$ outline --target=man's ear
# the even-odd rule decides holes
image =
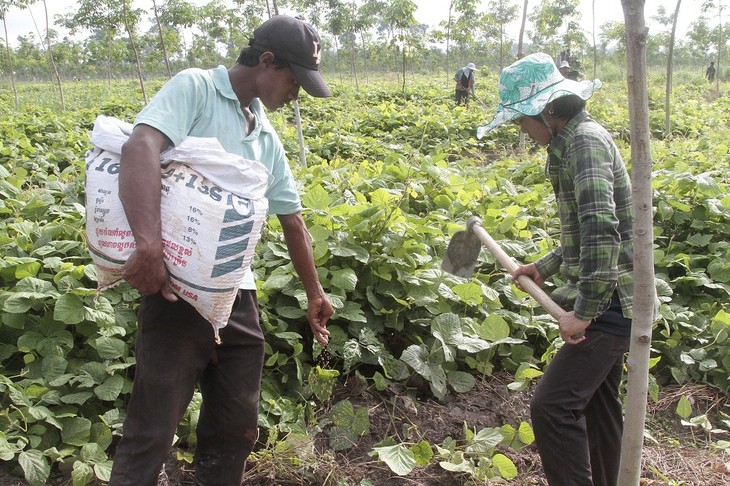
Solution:
[[[259,60],[260,63],[265,65],[266,67],[270,67],[273,62],[275,59],[275,55],[270,51],[266,51],[260,55]]]

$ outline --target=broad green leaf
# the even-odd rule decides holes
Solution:
[[[110,459],[102,463],[98,463],[94,465],[94,471],[96,476],[99,480],[108,482],[111,476],[112,462]]]
[[[383,391],[387,389],[392,383],[391,381],[387,379],[384,375],[379,372],[375,372],[372,378],[376,388],[379,391]]]
[[[469,450],[483,453],[488,452],[495,448],[504,438],[499,429],[493,428],[485,428],[479,430],[475,435],[472,445],[469,446]]]
[[[23,313],[6,313],[8,312],[2,314],[2,322],[5,326],[16,329],[23,329],[26,321],[26,315]]]
[[[422,440],[408,448],[413,452],[414,457],[416,461],[416,465],[423,467],[427,466],[430,462],[434,455],[433,449],[429,443],[424,440]]]
[[[448,384],[458,393],[463,393],[467,392],[473,388],[476,382],[474,377],[472,374],[460,371],[449,371],[447,375]]]
[[[73,465],[71,476],[73,484],[73,486],[84,486],[90,483],[94,478],[94,472],[92,467],[85,463],[81,461],[76,461]]]
[[[10,461],[15,458],[15,454],[16,448],[11,445],[5,437],[0,437],[0,460],[6,461]]]
[[[312,225],[308,227],[308,230],[312,239],[313,243],[317,243],[324,242],[332,236],[332,231],[329,230],[320,225]]]
[[[367,322],[367,318],[365,316],[361,306],[358,302],[347,300],[342,308],[337,310],[335,317],[338,318],[345,319],[352,322]]]
[[[81,459],[86,462],[93,463],[106,461],[108,458],[104,451],[100,445],[94,442],[90,442],[90,443],[83,445],[81,449]]]
[[[102,384],[97,386],[94,390],[95,395],[102,401],[113,401],[118,398],[124,385],[124,378],[120,375],[112,375],[105,380]]]
[[[18,461],[24,472],[25,479],[32,486],[42,486],[46,485],[51,471],[51,467],[47,460],[39,450],[34,449],[20,452]]]
[[[57,299],[54,309],[54,319],[67,324],[78,324],[84,320],[85,312],[84,306],[82,300],[77,296],[73,294],[67,293]]]
[[[68,365],[67,360],[59,356],[45,356],[42,361],[43,376],[47,383],[53,381],[57,377],[65,373]]]
[[[471,282],[459,284],[452,286],[453,292],[466,304],[475,306],[481,304],[484,299],[481,285]]]
[[[41,263],[37,261],[33,262],[23,263],[17,265],[15,273],[16,278],[20,279],[28,277],[35,277],[38,273],[41,268]]]
[[[706,173],[704,173],[697,176],[696,179],[699,188],[701,192],[707,196],[711,197],[715,197],[721,195],[724,191],[720,186],[712,177],[712,176]]]
[[[453,354],[450,345],[460,341],[461,335],[461,324],[458,316],[452,313],[447,313],[436,317],[431,324],[431,331],[434,337],[441,342],[446,361],[453,361]]]
[[[351,291],[355,290],[358,280],[358,278],[354,270],[348,268],[332,271],[331,284],[334,286],[344,291]]]
[[[509,337],[510,333],[510,328],[508,323],[499,315],[491,312],[484,320],[479,328],[479,337],[490,342],[497,342]]]
[[[66,394],[61,397],[61,402],[67,404],[72,404],[81,405],[85,403],[89,399],[95,395],[91,392],[77,392],[79,393]]]
[[[502,454],[498,453],[492,457],[492,462],[496,469],[498,470],[501,477],[508,480],[515,479],[518,475],[518,471],[516,467],[512,461],[506,456]]]
[[[338,370],[327,370],[323,369],[318,366],[314,366],[309,373],[309,384],[314,394],[319,400],[321,402],[325,402],[330,399],[335,384],[340,373]]]
[[[427,379],[431,379],[431,370],[426,360],[427,359],[428,351],[424,345],[415,345],[415,344],[408,347],[402,354],[400,358],[409,365],[420,375]]]
[[[95,340],[95,347],[99,355],[103,359],[115,359],[123,357],[126,351],[126,343],[120,339],[102,336]]]
[[[439,462],[440,467],[448,471],[453,472],[459,472],[464,473],[473,474],[475,470],[474,464],[469,460],[465,459],[464,455],[462,451],[457,451],[451,455],[450,460],[444,461]]]
[[[279,318],[280,317],[290,319],[300,319],[306,317],[306,311],[298,307],[290,306],[276,306],[276,313]]]
[[[713,320],[713,322],[718,322],[723,324],[726,326],[730,327],[730,313],[727,312],[721,309],[714,315]]]
[[[91,423],[88,419],[81,417],[74,417],[72,418],[62,420],[63,426],[61,434],[64,443],[80,447],[88,443],[89,443]]]
[[[19,351],[24,353],[28,353],[32,351],[37,351],[39,347],[41,342],[45,339],[42,335],[36,332],[27,332],[19,337],[17,345]]]
[[[33,297],[29,297],[23,294],[17,293],[16,294],[10,295],[3,305],[3,311],[12,314],[26,314],[37,300]]]
[[[90,445],[92,444],[96,446],[100,452],[95,455],[103,454],[105,458],[107,456],[104,452],[111,443],[113,439],[112,432],[109,426],[103,422],[96,422],[92,424],[90,431]],[[95,462],[100,462],[95,456]],[[84,452],[85,448],[81,451]]]
[[[317,210],[323,211],[328,209],[331,203],[330,195],[320,184],[313,187],[310,187],[302,197],[302,203],[305,207]]]
[[[692,413],[692,408],[689,400],[684,394],[680,398],[676,408],[676,412],[678,416],[685,420],[689,418]]]
[[[528,423],[524,421],[520,423],[518,430],[518,437],[523,444],[528,445],[532,444],[535,438],[533,429]]]
[[[20,280],[14,288],[15,292],[28,294],[27,296],[41,299],[49,296],[52,297],[58,297],[59,293],[55,289],[51,282],[36,278],[29,277]]]
[[[417,462],[414,452],[401,443],[396,445],[381,447],[374,447],[373,449],[381,460],[386,463],[393,472],[400,476],[404,476],[410,473],[415,467]]]
[[[263,290],[280,290],[284,288],[292,281],[293,277],[292,275],[282,274],[274,275],[267,278],[262,287]]]

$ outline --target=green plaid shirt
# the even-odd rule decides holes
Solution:
[[[560,246],[537,261],[536,266],[541,275],[546,278],[559,272],[566,282],[552,293],[553,299],[564,308],[574,310],[577,317],[584,320],[591,320],[599,315],[607,308],[614,290],[618,291],[624,317],[632,318],[633,282],[633,261],[631,188],[630,179],[621,156],[609,133],[584,111],[572,118],[549,144],[546,173],[552,184],[556,197],[561,228]]]

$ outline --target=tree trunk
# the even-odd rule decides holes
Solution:
[[[450,0],[449,5],[448,16],[447,20],[446,43],[446,65],[447,85],[450,84],[452,77],[450,66],[450,56],[449,58],[450,50],[450,35],[452,15],[452,11],[454,3],[454,0]]]
[[[143,97],[144,103],[147,104],[148,100],[146,93],[144,79],[142,72],[141,63],[134,39],[133,33],[129,24],[128,13],[128,7],[127,0],[123,0],[123,19],[125,27],[129,37],[131,47],[135,58],[138,77]]]
[[[5,40],[8,63],[8,68],[11,84],[12,89],[14,97],[15,105],[16,110],[19,109],[19,99],[15,82],[15,75],[11,51],[8,41],[8,34],[6,21],[4,16],[3,18],[3,23],[5,34]]]
[[[357,65],[356,67],[357,60],[356,56],[357,52],[356,49],[356,41],[357,37],[354,25],[350,29],[351,51],[351,57],[352,71],[355,81],[356,91],[359,91],[359,85],[357,73]],[[354,0],[353,0],[351,4],[351,18],[353,19],[353,25],[356,16],[356,4]]]
[[[368,62],[369,50],[367,46],[364,32],[361,32],[361,45],[362,43],[364,53],[363,60],[364,65],[363,70],[365,74],[365,81],[367,85],[369,82],[368,66]]]
[[[352,34],[353,42],[351,52],[351,57],[352,71],[354,78],[356,89],[356,91],[359,91],[359,85],[357,73],[356,60],[356,54],[354,40],[354,33]]]
[[[597,75],[597,59],[596,36],[595,17],[596,19],[595,10],[595,0],[593,0],[592,5],[592,28],[593,50],[593,79],[596,79]]]
[[[518,43],[517,58],[520,59],[523,57],[523,40],[528,8],[528,0],[524,0],[523,12],[521,24],[519,34]]]
[[[339,41],[337,36],[333,36],[334,40],[335,48],[335,54],[336,58],[335,63],[335,70],[338,72],[340,84],[343,82],[343,77],[342,70],[340,66],[341,61]]]
[[[673,63],[673,53],[678,15],[680,7],[681,0],[677,0],[674,16],[668,52],[667,72],[667,76],[665,94],[665,137],[668,137],[671,132],[671,106],[670,101],[672,89]]]
[[[405,40],[402,48],[402,90],[405,103],[407,101],[406,92],[406,51]],[[401,37],[405,39],[405,35]]]
[[[630,348],[627,362],[628,374],[626,406],[626,420],[622,442],[621,461],[618,484],[626,486],[639,485],[648,388],[648,374],[653,320],[654,320],[656,296],[654,278],[652,196],[651,181],[652,162],[650,148],[646,52],[646,44],[648,33],[644,17],[645,0],[622,0],[626,30],[627,58],[627,81],[628,85],[633,198],[632,203],[634,222],[633,234],[634,254],[634,308]]]
[[[160,41],[160,45],[162,50],[165,63],[167,71],[168,78],[172,78],[172,70],[169,58],[167,52],[162,29],[159,19],[158,11],[156,3],[156,0],[152,0],[155,19],[159,35]]]
[[[528,8],[528,0],[524,0],[523,12],[521,24],[519,34],[517,55],[517,59],[521,59],[523,56],[523,40]],[[519,150],[524,150],[526,145],[526,136],[524,132],[520,129],[519,142]]]
[[[719,22],[718,29],[718,38],[717,59],[716,64],[717,66],[715,78],[715,88],[718,95],[720,91],[719,82],[720,75],[721,71],[721,63],[720,65],[722,47],[724,43],[722,16],[723,5],[719,2],[718,9]]]
[[[44,11],[45,13],[46,31],[46,35],[41,37],[41,39],[45,39],[45,43],[51,69],[52,78],[55,78],[58,85],[61,105],[61,109],[65,111],[65,102],[63,88],[62,84],[53,55],[50,38],[49,28],[50,29],[46,0],[43,0]]]
[[[111,94],[113,76],[112,72],[112,68],[113,62],[112,63],[113,45],[113,37],[108,36],[109,40],[108,42],[107,63],[107,67],[108,87]],[[105,35],[109,35],[106,32]]]
[[[504,66],[504,49],[505,29],[505,25],[502,21],[502,23],[500,23],[500,48],[499,63],[499,67],[500,73]]]

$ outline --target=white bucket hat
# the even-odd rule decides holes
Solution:
[[[489,132],[498,126],[522,116],[531,116],[540,114],[548,103],[558,98],[569,95],[576,95],[585,101],[591,97],[595,89],[599,89],[603,85],[599,79],[593,80],[575,81],[567,79],[560,73],[552,58],[544,53],[534,53],[519,60],[502,70],[499,82],[499,90],[500,102],[494,117],[487,125],[478,127],[477,132],[477,138],[481,138]]]

